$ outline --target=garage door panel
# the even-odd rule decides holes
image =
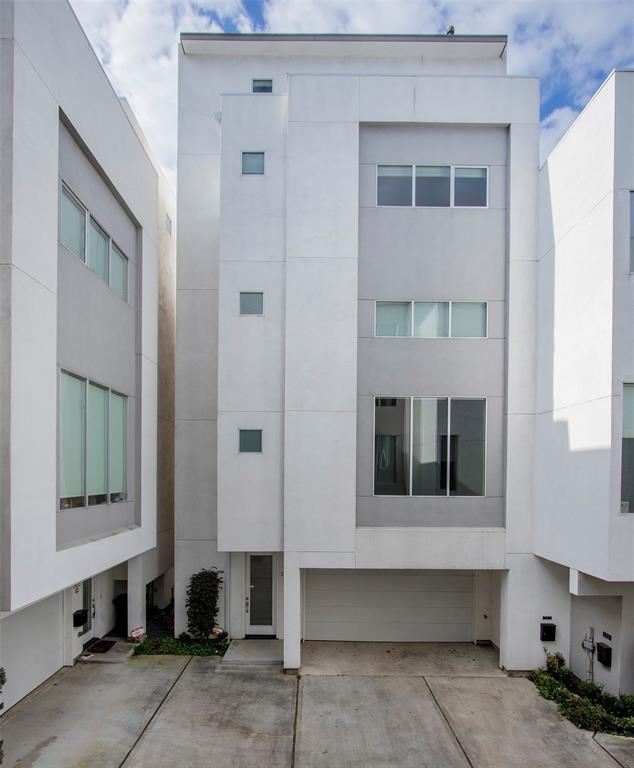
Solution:
[[[415,609],[443,606],[472,607],[472,591],[450,592],[394,592],[375,592],[356,590],[312,590],[311,595],[311,604],[316,607],[337,605],[342,606],[370,606],[384,608],[396,606],[400,608],[411,607]]]
[[[305,578],[305,638],[318,640],[408,642],[469,642],[473,640],[473,574],[469,572],[457,572],[398,570],[307,570]]]
[[[354,622],[345,622],[314,627],[308,639],[317,640],[393,642],[471,642],[472,638],[471,629],[471,624],[431,624],[425,625],[424,635],[421,635],[421,625],[401,623],[397,625],[389,626],[374,621],[365,625]]]
[[[472,574],[464,572],[450,572],[446,573],[433,571],[421,572],[401,570],[395,571],[386,571],[349,570],[343,571],[322,570],[308,571],[312,588],[318,589],[339,591],[343,588],[384,592],[403,591],[403,585],[407,584],[408,591],[472,591]]]

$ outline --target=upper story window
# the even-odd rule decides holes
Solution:
[[[263,316],[263,292],[257,292],[249,291],[247,292],[240,292],[240,296],[239,300],[240,304],[240,315],[245,316]]]
[[[109,235],[97,222],[86,208],[66,186],[62,185],[60,204],[60,242],[80,259],[101,279],[108,285],[126,302],[128,297],[128,259],[114,243]]]
[[[488,167],[403,165],[377,165],[377,206],[415,207],[488,207]]]
[[[379,397],[375,399],[374,495],[427,496],[484,496],[485,487],[486,399],[477,398],[400,397],[396,398]]]
[[[634,384],[624,384],[623,391],[622,449],[621,476],[621,512],[634,512]]]
[[[264,174],[264,152],[242,152],[242,175],[260,175]]]
[[[262,429],[239,429],[239,452],[243,453],[247,452],[260,453],[262,452]]]
[[[59,414],[59,484],[60,508],[64,509],[118,502],[127,499],[126,469],[127,463],[127,398],[107,388],[62,370],[60,381]]]
[[[487,302],[378,302],[376,304],[375,317],[375,333],[376,337],[457,338],[482,338],[487,336]]]
[[[172,232],[172,221],[169,215],[166,212],[165,217],[165,228],[168,234],[171,236]]]
[[[270,79],[252,79],[252,93],[272,93],[273,87],[273,81]]]

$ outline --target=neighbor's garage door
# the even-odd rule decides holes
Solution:
[[[305,639],[322,640],[374,641],[428,641],[469,642],[473,640],[473,573],[464,571],[352,570],[307,570],[305,578]]]
[[[7,678],[2,697],[6,710],[62,667],[63,663],[63,612],[62,593],[58,593],[42,601],[10,615],[0,621],[1,662],[5,669]]]

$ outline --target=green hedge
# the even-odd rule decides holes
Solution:
[[[227,649],[230,641],[226,639],[212,640],[204,640],[168,637],[166,638],[146,638],[136,645],[134,649],[134,655],[172,655],[195,656],[223,656]]]
[[[600,685],[580,681],[565,664],[562,654],[547,654],[546,670],[537,669],[531,672],[529,677],[543,697],[556,702],[559,712],[580,728],[633,737],[634,733],[634,696],[623,696],[617,697],[605,692]]]

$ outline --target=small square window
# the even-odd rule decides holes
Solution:
[[[450,166],[417,166],[415,188],[416,197],[415,202],[416,206],[437,207],[448,207],[450,204]]]
[[[456,167],[454,173],[454,205],[458,207],[487,207],[487,191],[488,173],[487,168]]]
[[[451,310],[451,337],[486,337],[487,333],[487,304],[480,302],[453,302]]]
[[[242,152],[242,175],[264,175],[264,152]]]
[[[249,452],[262,453],[262,430],[258,429],[239,429],[239,452]]]
[[[272,93],[272,85],[273,81],[270,79],[254,79],[252,82],[252,93]]]
[[[375,333],[376,336],[402,337],[411,336],[411,302],[376,302]]]
[[[263,315],[263,292],[240,292],[240,315],[252,315],[259,316]]]

